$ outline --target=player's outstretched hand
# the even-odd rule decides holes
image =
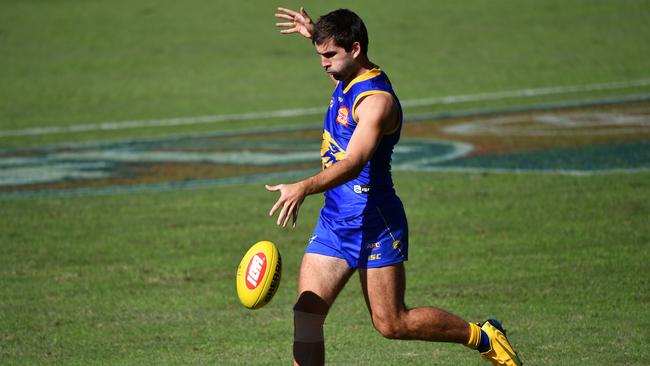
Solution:
[[[280,192],[280,197],[270,211],[268,216],[273,216],[276,211],[282,206],[277,221],[278,226],[286,227],[286,226],[290,218],[292,219],[292,226],[295,227],[297,223],[298,211],[306,195],[304,188],[300,183],[288,184],[281,184],[273,186],[266,185],[265,188],[270,192]]]
[[[279,7],[275,16],[275,17],[286,21],[279,22],[275,24],[276,26],[282,28],[279,33],[284,34],[298,33],[311,40],[312,37],[314,26],[313,22],[304,9],[304,7],[300,7],[299,13],[293,10]]]

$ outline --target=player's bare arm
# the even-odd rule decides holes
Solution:
[[[284,28],[280,30],[280,34],[287,34],[298,33],[309,39],[313,38],[312,37],[314,26],[312,20],[304,9],[304,7],[300,7],[300,11],[295,11],[290,9],[279,7],[274,16],[282,21],[275,24],[277,27]]]
[[[356,112],[359,122],[350,140],[346,154],[346,158],[315,175],[301,181],[291,184],[281,184],[273,186],[266,186],[267,190],[273,192],[280,191],[280,197],[270,211],[268,216],[272,216],[280,209],[277,221],[277,225],[285,227],[290,219],[295,227],[299,209],[306,196],[323,192],[357,177],[374,153],[383,135],[395,129],[398,122],[398,111],[392,96],[385,94],[375,94],[366,97],[357,104]]]

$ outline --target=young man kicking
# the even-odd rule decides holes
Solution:
[[[315,25],[302,7],[298,12],[280,7],[275,16],[282,20],[277,24],[283,34],[298,33],[311,40],[323,68],[336,85],[324,121],[321,155],[322,172],[295,183],[266,186],[267,190],[280,193],[280,197],[270,211],[271,216],[278,212],[277,224],[285,227],[290,220],[295,227],[299,209],[306,196],[325,192],[325,201],[317,225],[303,257],[298,278],[298,297],[294,307],[294,337],[293,356],[295,365],[323,365],[325,360],[323,325],[330,307],[353,273],[358,270],[364,295],[374,327],[385,337],[392,339],[409,339],[460,343],[477,350],[495,365],[521,365],[500,324],[492,319],[479,324],[470,323],[453,314],[435,307],[408,308],[404,303],[405,271],[403,263],[408,258],[408,230],[405,212],[393,186],[390,165],[393,150],[399,139],[402,126],[402,108],[386,74],[367,58],[368,37],[364,22],[354,13],[343,8],[322,16]]]

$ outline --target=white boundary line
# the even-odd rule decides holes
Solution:
[[[592,84],[574,86],[562,86],[542,88],[517,90],[454,96],[442,97],[437,97],[425,99],[412,100],[403,102],[402,105],[406,107],[414,107],[427,106],[439,104],[450,104],[466,102],[493,100],[512,98],[521,98],[548,95],[561,94],[566,94],[590,91],[597,91],[623,89],[650,85],[650,79],[642,79],[630,81]]]
[[[114,130],[150,127],[160,127],[217,123],[286,117],[296,117],[320,114],[324,113],[325,108],[288,109],[237,114],[228,114],[148,120],[136,120],[60,126],[39,127],[11,130],[0,130],[0,138],[5,137],[32,136],[81,132]],[[493,92],[409,100],[403,101],[401,106],[408,107],[418,107],[478,101],[496,100],[510,98],[523,98],[546,95],[564,94],[593,91],[616,90],[650,85],[650,78],[630,81],[554,87]]]

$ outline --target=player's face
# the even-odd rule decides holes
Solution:
[[[354,49],[350,52],[346,52],[344,48],[336,46],[333,39],[329,39],[323,43],[315,45],[317,53],[319,54],[322,66],[328,74],[337,80],[347,80],[354,74],[355,68]]]

